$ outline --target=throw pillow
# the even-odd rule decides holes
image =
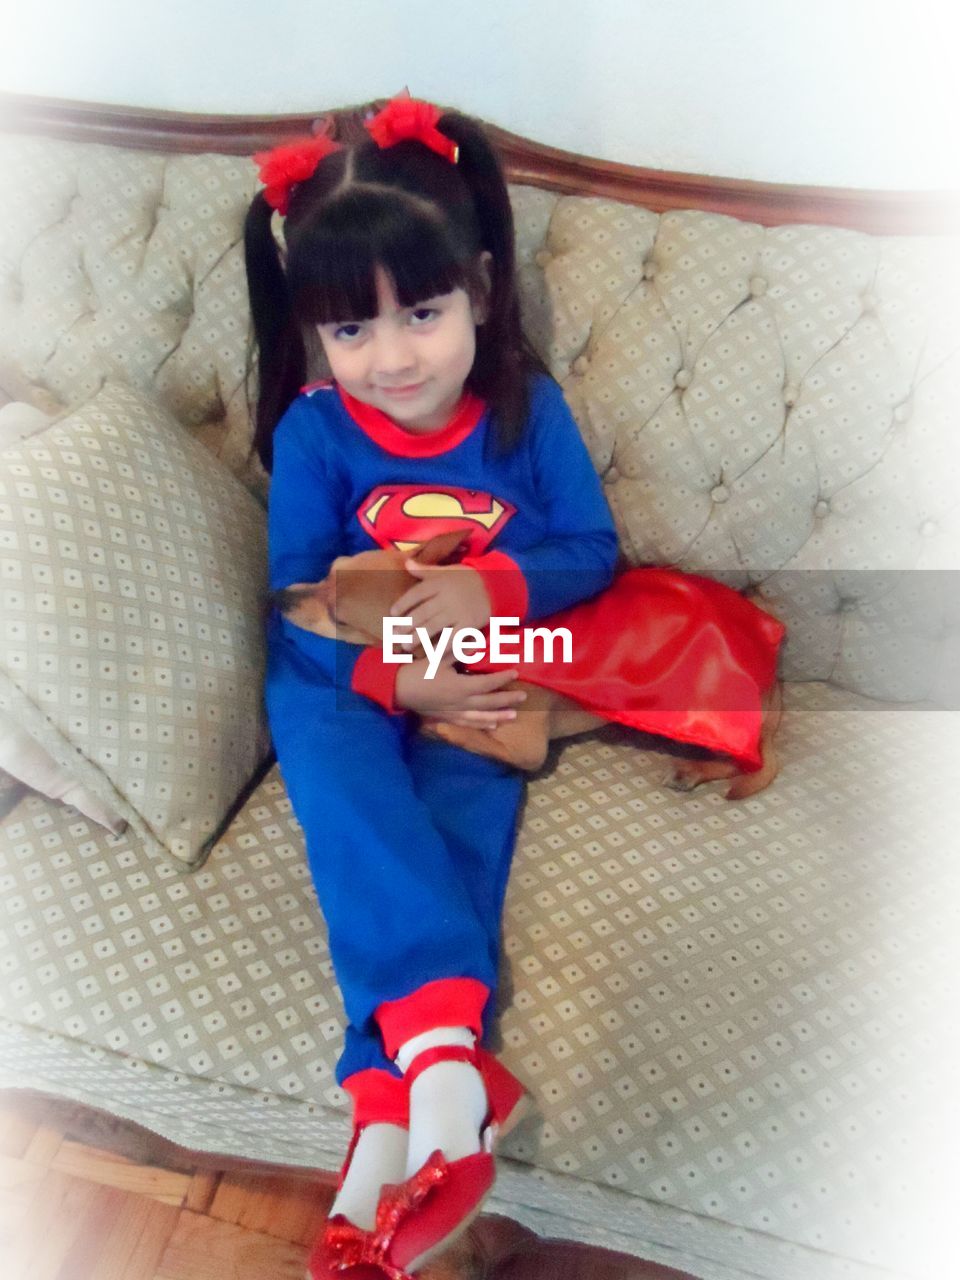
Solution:
[[[263,650],[262,605],[266,584],[265,512],[224,466],[148,396],[120,384],[106,383],[92,400],[55,420],[46,430],[0,452],[0,707],[84,787],[134,828],[145,843],[195,867],[268,752],[262,705]]]
[[[50,423],[55,415],[49,414],[27,403],[12,401],[0,407],[0,451],[46,428]]]
[[[67,768],[57,763],[50,753],[4,712],[0,710],[0,768],[10,777],[51,798],[74,807],[87,817],[110,830],[112,834],[121,834],[126,828],[126,822],[95,795],[82,786]]]

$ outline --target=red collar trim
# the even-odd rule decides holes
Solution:
[[[486,410],[486,401],[468,391],[464,393],[447,424],[437,431],[425,433],[413,433],[405,430],[392,421],[385,413],[356,399],[337,384],[336,388],[345,408],[351,417],[366,434],[386,451],[397,456],[418,457],[435,456],[455,448],[475,429]]]

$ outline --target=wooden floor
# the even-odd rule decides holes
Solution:
[[[305,1177],[196,1167],[173,1149],[160,1164],[117,1151],[132,1150],[130,1133],[110,1131],[111,1122],[65,1103],[9,1094],[0,1096],[0,1278],[8,1280],[303,1280],[308,1248],[320,1228],[333,1195],[333,1181]],[[455,1250],[420,1273],[427,1280],[451,1280],[471,1273],[470,1258]]]

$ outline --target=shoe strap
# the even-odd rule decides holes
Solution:
[[[414,1058],[404,1073],[404,1079],[409,1087],[424,1070],[440,1062],[465,1062],[479,1070],[479,1055],[477,1046],[469,1047],[461,1045],[438,1045],[423,1050]]]

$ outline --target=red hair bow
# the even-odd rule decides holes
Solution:
[[[291,191],[297,184],[311,177],[324,157],[341,147],[327,137],[321,135],[300,138],[279,146],[269,151],[255,154],[253,159],[259,166],[260,179],[265,185],[264,196],[267,202],[283,216],[287,213]]]
[[[436,126],[442,114],[436,106],[428,102],[410,98],[409,91],[405,90],[394,98],[375,116],[365,123],[365,127],[381,148],[387,148],[403,140],[411,139],[418,140],[454,164],[458,162],[459,150],[457,144],[440,132]]]

